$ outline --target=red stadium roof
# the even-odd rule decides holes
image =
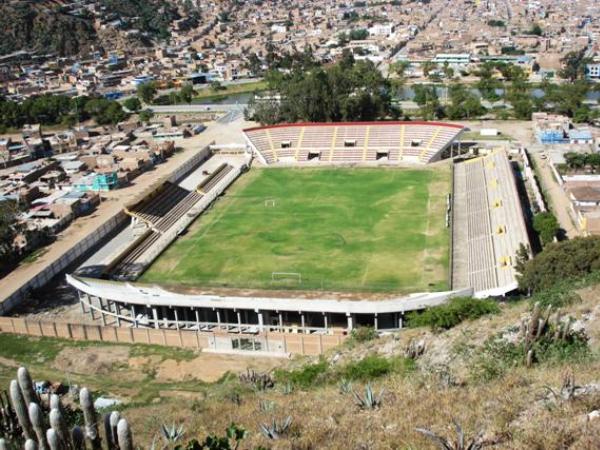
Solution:
[[[281,124],[262,126],[249,128],[242,130],[245,132],[265,129],[269,129],[287,127],[304,127],[341,126],[372,125],[423,125],[440,126],[461,129],[465,127],[457,124],[452,124],[441,122],[415,121],[372,121],[370,122],[305,122]]]

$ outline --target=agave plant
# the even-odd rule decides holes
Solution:
[[[160,428],[160,433],[167,446],[167,447],[175,444],[182,440],[185,433],[184,425],[179,425],[173,424],[169,426],[162,424]]]
[[[453,441],[424,428],[416,428],[415,430],[428,438],[441,450],[481,450],[487,444],[483,439],[483,433],[481,432],[473,438],[468,441],[465,441],[465,436],[461,426],[454,420],[453,421],[456,432],[456,440]]]
[[[367,409],[372,410],[377,409],[382,406],[384,390],[383,388],[378,395],[375,394],[370,383],[366,385],[364,395],[361,395],[352,390],[352,392],[356,402],[360,409]]]
[[[285,395],[289,395],[293,393],[294,391],[294,387],[292,383],[288,381],[287,383],[282,386],[282,393]]]
[[[274,410],[277,404],[273,401],[267,400],[260,400],[259,405],[260,411],[265,412],[269,412]]]
[[[342,379],[339,385],[339,392],[342,394],[348,394],[352,392],[352,382],[344,378],[345,379]]]
[[[260,430],[263,435],[267,438],[272,440],[276,440],[283,436],[287,434],[291,425],[292,421],[292,417],[288,415],[288,417],[280,421],[273,418],[271,424],[260,424]]]

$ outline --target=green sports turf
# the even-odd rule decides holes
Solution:
[[[159,257],[140,280],[169,285],[210,286],[268,289],[292,288],[343,291],[384,291],[411,292],[447,289],[449,232],[445,227],[446,196],[450,188],[450,173],[447,165],[435,169],[285,168],[254,169],[240,178],[215,204],[192,225],[186,235],[181,237]],[[278,275],[272,280],[272,272],[299,273],[301,277]]]

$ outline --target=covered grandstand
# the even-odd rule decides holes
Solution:
[[[503,295],[517,288],[515,267],[516,255],[521,243],[529,248],[529,239],[512,168],[505,151],[499,150],[486,156],[475,158],[454,165],[453,239],[452,250],[452,288],[473,287],[478,296]]]
[[[249,145],[260,160],[265,164],[319,162],[336,164],[343,163],[413,163],[424,164],[438,160],[446,149],[458,138],[464,128],[460,125],[437,122],[389,122],[309,123],[286,124],[257,127],[243,130]]]

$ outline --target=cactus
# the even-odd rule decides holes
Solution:
[[[23,367],[19,367],[17,374],[17,378],[19,386],[22,392],[23,397],[27,406],[31,403],[38,403],[39,399],[35,391],[33,386],[33,382],[27,368]]]
[[[104,416],[104,424],[107,448],[110,450],[114,449],[118,449],[117,425],[121,417],[119,412],[114,411]]]
[[[55,409],[50,410],[49,416],[49,420],[50,426],[57,434],[62,447],[65,448],[67,447],[69,442],[70,442],[70,438],[68,430],[67,425],[62,414],[59,409]]]
[[[57,394],[51,394],[49,402],[49,406],[50,410],[55,409],[57,409],[63,413],[65,413],[64,412],[60,398]]]
[[[244,375],[243,373],[239,375],[240,382],[244,384],[252,385],[256,389],[262,391],[274,387],[274,381],[271,375],[267,373],[260,373],[253,370],[247,369],[247,371]]]
[[[71,438],[74,450],[84,450],[86,449],[85,442],[85,436],[82,430],[79,426],[74,426],[71,432]]]
[[[13,407],[17,416],[25,437],[27,439],[33,439],[35,435],[29,419],[28,410],[18,383],[17,380],[12,380],[10,384],[10,395]]]
[[[118,443],[120,450],[133,450],[133,441],[131,431],[128,422],[124,419],[120,419],[117,426]]]
[[[293,393],[294,389],[294,387],[292,383],[288,381],[287,383],[282,386],[282,393],[285,395],[289,395]]]
[[[23,434],[23,432],[15,412],[11,405],[10,397],[6,391],[0,392],[0,430],[3,437],[13,440],[20,438]]]
[[[522,320],[520,330],[520,336],[523,340],[524,360],[526,367],[531,367],[535,361],[535,350],[534,345],[543,340],[548,340],[554,342],[565,341],[571,338],[573,334],[571,327],[573,319],[570,317],[565,321],[558,312],[551,320],[552,310],[552,305],[548,307],[543,315],[538,302],[534,305],[530,318]]]
[[[91,394],[87,388],[82,388],[80,392],[80,405],[83,412],[85,424],[85,435],[90,442],[93,450],[101,450],[101,441],[96,420],[96,413]]]
[[[53,428],[49,428],[46,433],[46,437],[50,448],[50,450],[62,450],[58,434],[56,432]]]
[[[40,404],[40,400],[33,390],[33,384],[26,368],[19,368],[17,380],[11,380],[9,394],[0,392],[0,432],[3,436],[0,440],[0,450],[20,448],[27,450],[87,450],[86,439],[90,441],[92,450],[103,450],[96,420],[97,416],[89,389],[82,388],[80,392],[80,403],[85,423],[85,431],[76,426],[69,432],[66,418],[68,410],[61,403],[60,397],[54,394],[50,396],[47,404]],[[106,435],[106,450],[134,450],[132,434],[127,421],[117,411],[104,416],[104,428]],[[175,433],[179,441],[184,432],[181,426]],[[32,402],[26,403],[26,398],[33,398]]]
[[[46,442],[45,431],[45,427],[43,415],[42,411],[37,403],[30,403],[28,410],[29,418],[31,422],[37,438],[37,444],[40,450],[47,450],[48,448]]]
[[[527,368],[528,368],[532,367],[534,359],[534,351],[531,349],[530,348],[527,352],[526,357],[525,364]]]

